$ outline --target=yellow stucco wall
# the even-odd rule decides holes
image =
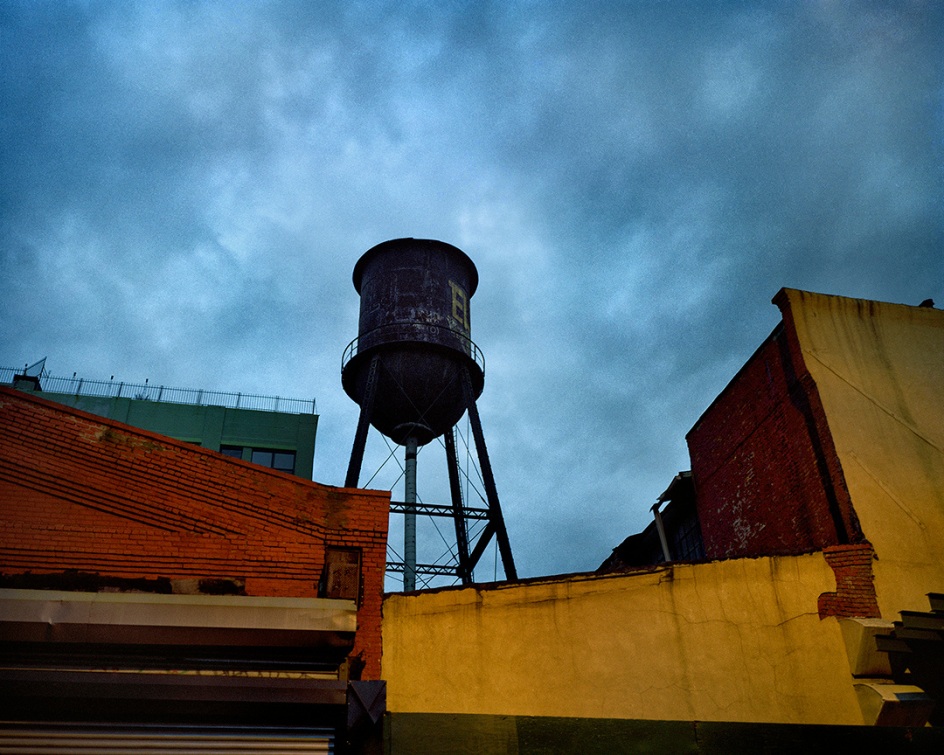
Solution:
[[[837,620],[817,618],[817,596],[836,587],[833,574],[820,553],[796,557],[748,559],[667,567],[632,574],[570,577],[503,587],[457,589],[385,598],[383,628],[383,675],[388,683],[388,709],[393,712],[463,713],[681,720],[856,724],[862,721]]]
[[[901,610],[928,611],[927,592],[944,590],[944,353],[944,311],[822,295],[786,289],[803,357],[818,389],[849,492],[865,537],[873,544],[878,558],[874,563],[875,585],[883,618],[895,620]]]

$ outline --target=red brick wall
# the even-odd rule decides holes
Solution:
[[[707,410],[687,436],[700,520],[707,558],[722,558],[797,553],[817,550],[839,543],[854,542],[860,537],[816,387],[806,369],[786,312],[784,325],[775,330]]]
[[[381,652],[381,610],[389,502],[387,493],[333,488],[260,467],[5,388],[0,388],[0,574],[57,573],[70,570],[122,578],[225,579],[243,582],[248,596],[316,597],[326,544],[362,548],[362,595],[354,653],[364,665],[362,678],[379,679]]]
[[[825,559],[834,571],[837,589],[835,593],[824,593],[819,596],[818,607],[820,619],[829,616],[848,617],[880,618],[881,614],[877,603],[872,570],[874,551],[870,543],[826,547],[824,551]]]

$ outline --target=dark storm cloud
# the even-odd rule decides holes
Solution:
[[[340,352],[356,333],[357,299],[349,275],[358,255],[379,241],[399,236],[438,237],[464,248],[478,264],[481,282],[473,303],[473,334],[487,355],[486,389],[479,404],[521,574],[594,568],[622,538],[646,524],[649,505],[687,461],[683,435],[779,319],[769,300],[781,286],[910,303],[943,296],[941,11],[938,3],[895,3],[496,3],[94,2],[6,3],[0,8],[2,71],[0,154],[0,338],[8,365],[48,355],[53,372],[156,380],[168,384],[318,398],[321,415],[314,477],[331,485],[342,482],[357,414],[338,384]],[[389,452],[377,438],[370,459],[378,465]],[[428,499],[447,495],[430,480]]]

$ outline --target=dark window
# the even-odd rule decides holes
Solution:
[[[273,455],[271,451],[259,450],[253,449],[251,457],[251,461],[254,463],[269,467],[272,467]]]
[[[251,457],[252,462],[263,466],[290,473],[294,473],[295,469],[295,451],[284,451],[260,449],[253,449]]]
[[[220,452],[225,455],[235,458],[242,458],[243,448],[235,446],[220,446]]]
[[[686,518],[678,523],[677,528],[672,534],[672,542],[670,546],[670,552],[674,560],[687,561],[704,560],[705,554],[698,519],[694,512],[690,512]]]
[[[279,451],[273,453],[273,462],[272,466],[276,469],[293,473],[295,468],[295,452],[290,452]]]

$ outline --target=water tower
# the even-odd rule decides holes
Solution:
[[[359,336],[346,348],[342,360],[342,384],[347,394],[361,407],[345,485],[358,486],[369,424],[405,449],[405,501],[391,503],[391,511],[404,514],[404,590],[415,590],[416,574],[455,575],[466,585],[472,581],[472,571],[493,535],[496,539],[507,579],[517,577],[476,405],[484,385],[484,360],[470,336],[470,300],[478,284],[478,273],[471,259],[459,249],[441,241],[407,238],[383,242],[367,251],[356,263],[353,274],[354,287],[360,295]],[[452,497],[451,505],[416,504],[416,449],[443,435]],[[453,518],[456,536],[456,566],[446,571],[443,566],[416,564],[416,514]],[[487,497],[487,508],[467,507],[462,501],[454,427],[467,411]],[[472,519],[485,520],[485,526],[474,545],[470,544],[466,522]],[[401,564],[387,564],[395,570]]]

